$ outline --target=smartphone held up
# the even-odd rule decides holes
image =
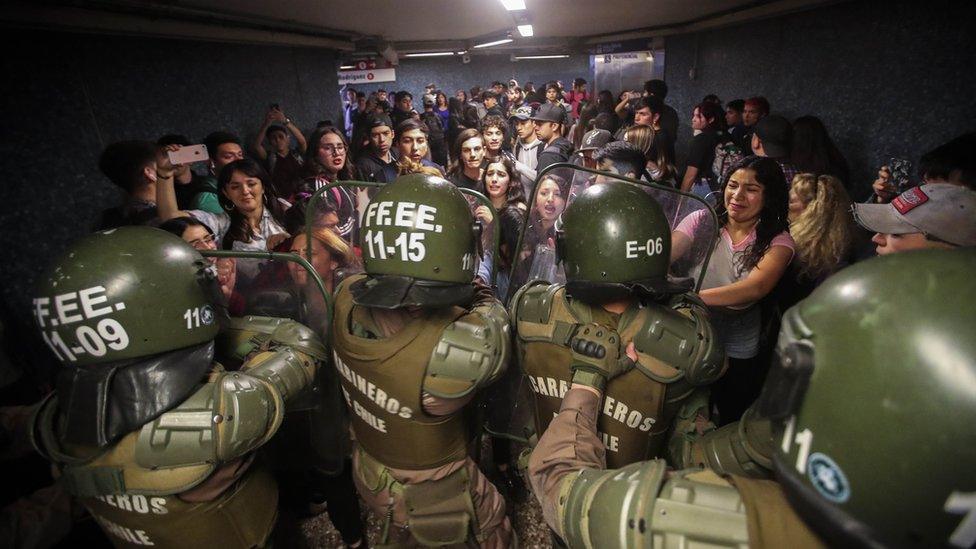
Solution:
[[[172,165],[182,165],[205,161],[209,159],[206,145],[200,144],[198,145],[185,146],[176,150],[168,151],[167,154]]]

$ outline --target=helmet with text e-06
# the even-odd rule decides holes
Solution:
[[[367,277],[354,284],[350,289],[357,304],[390,309],[408,306],[436,307],[465,303],[473,294],[473,283],[477,261],[477,243],[481,228],[474,220],[469,203],[455,185],[442,178],[424,174],[409,174],[398,178],[378,191],[365,211],[360,233],[362,256]]]
[[[872,259],[841,270],[784,315],[774,359],[759,402],[759,411],[773,420],[775,439],[774,467],[793,508],[827,543],[840,547],[973,547],[976,542],[976,332],[976,282],[976,249],[911,251]]]
[[[32,299],[33,317],[44,341],[63,364],[82,367],[144,357],[197,345],[214,339],[219,329],[215,304],[219,293],[210,264],[194,249],[178,237],[162,230],[149,227],[124,227],[93,233],[75,242],[42,276]]]
[[[657,297],[689,291],[688,285],[672,283],[668,278],[671,244],[669,224],[661,207],[647,192],[638,186],[624,181],[609,181],[590,185],[569,204],[556,223],[556,248],[558,260],[562,262],[567,281],[566,287],[568,295],[586,301],[599,302],[621,298],[634,293]]]

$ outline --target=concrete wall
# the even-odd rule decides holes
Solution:
[[[314,127],[316,120],[335,117],[340,110],[335,54],[326,50],[52,33],[37,31],[5,31],[5,52],[0,63],[4,77],[0,86],[0,175],[0,246],[9,258],[0,265],[1,296],[6,324],[26,322],[31,287],[46,263],[73,240],[89,232],[101,211],[120,202],[118,191],[96,168],[103,145],[122,139],[155,139],[166,133],[182,133],[197,141],[216,129],[227,129],[249,138],[259,129],[269,103],[276,102],[303,128]]]
[[[678,110],[682,125],[678,144],[686,146],[691,137],[690,119],[693,106],[708,93],[716,93],[724,101],[756,95],[768,97],[774,111],[790,118],[811,114],[821,118],[851,165],[855,198],[865,196],[878,166],[895,156],[917,160],[920,154],[963,132],[975,130],[972,102],[976,85],[976,72],[973,68],[975,2],[859,0],[698,34],[667,37],[666,80],[670,88],[668,102]],[[689,70],[695,63],[696,41],[698,45],[697,78],[689,78]]]

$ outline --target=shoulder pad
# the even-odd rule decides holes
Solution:
[[[490,305],[477,307],[474,311],[451,323],[444,329],[430,357],[424,382],[424,390],[434,396],[445,398],[459,398],[489,384],[499,377],[507,366],[510,352],[510,333],[507,313],[499,302],[493,301]]]
[[[511,300],[509,313],[513,322],[525,321],[536,323],[548,323],[553,298],[562,285],[550,284],[542,280],[536,280],[528,283],[518,290]]]
[[[638,367],[653,380],[668,384],[684,379],[693,386],[706,385],[718,379],[724,371],[726,362],[723,346],[717,340],[706,310],[695,307],[676,310],[665,306],[651,304],[644,308],[641,315],[636,322],[642,322],[633,338],[634,345],[639,357]]]
[[[213,381],[204,385],[177,407],[165,413],[143,427],[139,434],[135,452],[135,460],[140,466],[148,468],[165,468],[210,463],[224,463],[246,454],[267,442],[280,426],[284,412],[284,404],[279,394],[267,382],[240,372],[220,373]]]

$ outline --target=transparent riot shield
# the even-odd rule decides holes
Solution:
[[[304,238],[316,238],[313,233],[296,235],[286,242],[291,253],[227,251],[202,251],[202,255],[211,260],[230,317],[217,339],[217,360],[227,369],[240,368],[242,355],[276,350],[278,344],[270,341],[270,335],[283,319],[295,321],[311,329],[323,344],[327,345],[332,314],[331,288],[336,274],[330,270],[328,261],[321,262],[324,246],[316,239],[312,254],[305,253]],[[336,373],[328,360],[319,365],[313,385],[288,400],[284,422],[272,441],[264,447],[281,481],[316,470],[327,475],[341,472],[349,443],[347,427],[344,421],[346,411]],[[250,262],[258,267],[257,275],[245,285],[237,283],[236,270],[241,262]]]
[[[511,288],[508,294],[509,300],[519,288],[532,281],[543,280],[552,283],[565,283],[565,274],[557,260],[555,248],[555,228],[558,217],[572,202],[578,194],[591,185],[603,183],[622,182],[640,186],[661,205],[672,231],[672,262],[669,276],[678,279],[691,279],[693,290],[698,290],[706,270],[709,258],[717,240],[717,218],[708,203],[699,197],[667,187],[581,166],[561,163],[549,166],[537,176],[534,193],[528,198],[528,216],[519,239],[519,253],[514,261]]]
[[[575,197],[594,181],[595,176],[585,168],[568,164],[557,164],[547,168],[537,176],[531,195],[528,199],[527,215],[520,234],[517,248],[518,252],[514,254],[508,295],[507,300],[522,286],[532,281],[541,280],[551,283],[565,283],[565,275],[556,260],[555,245],[555,231],[558,218]]]
[[[674,254],[669,276],[676,279],[691,278],[691,288],[698,289],[717,239],[717,224],[714,212],[701,198],[666,187],[576,165],[566,164],[555,164],[541,171],[536,180],[535,190],[529,198],[528,216],[519,240],[519,254],[513,267],[513,281],[508,295],[510,300],[519,288],[530,282],[540,280],[550,283],[562,283],[566,281],[562,265],[557,261],[555,245],[555,228],[559,216],[588,186],[603,184],[620,184],[637,185],[653,197],[661,206],[671,228]],[[494,426],[496,436],[527,442],[534,430],[533,396],[526,377],[513,365],[512,369],[519,372],[518,378],[507,390],[512,401],[507,403],[505,423]]]

